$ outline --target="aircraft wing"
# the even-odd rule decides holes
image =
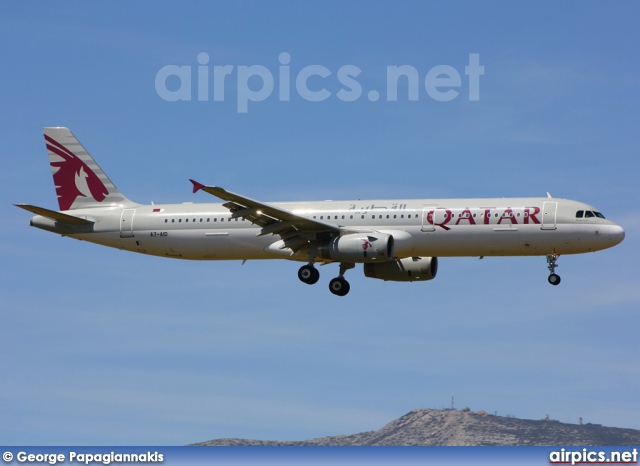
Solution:
[[[219,187],[204,185],[191,179],[194,194],[200,190],[204,191],[226,201],[223,205],[232,212],[232,218],[243,218],[263,228],[259,236],[270,234],[279,235],[284,242],[284,247],[289,248],[295,253],[307,246],[309,242],[317,240],[319,234],[328,233],[340,234],[340,226],[303,217],[285,209],[242,196]]]

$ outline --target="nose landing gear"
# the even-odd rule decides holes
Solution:
[[[548,282],[552,285],[556,286],[562,281],[559,275],[555,274],[555,269],[558,265],[556,263],[558,256],[554,251],[553,253],[546,256],[549,270],[550,274],[548,278]]]

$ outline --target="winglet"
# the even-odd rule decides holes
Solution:
[[[205,187],[206,186],[192,179],[190,179],[193,185],[193,193],[195,193],[201,189]]]

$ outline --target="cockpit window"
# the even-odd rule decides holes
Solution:
[[[578,210],[576,213],[576,218],[592,218],[596,217],[598,218],[605,219],[604,215],[599,212],[595,211],[588,211]]]

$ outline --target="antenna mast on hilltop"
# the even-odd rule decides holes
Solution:
[[[455,410],[454,403],[454,396],[452,396],[451,399],[451,410]]]

